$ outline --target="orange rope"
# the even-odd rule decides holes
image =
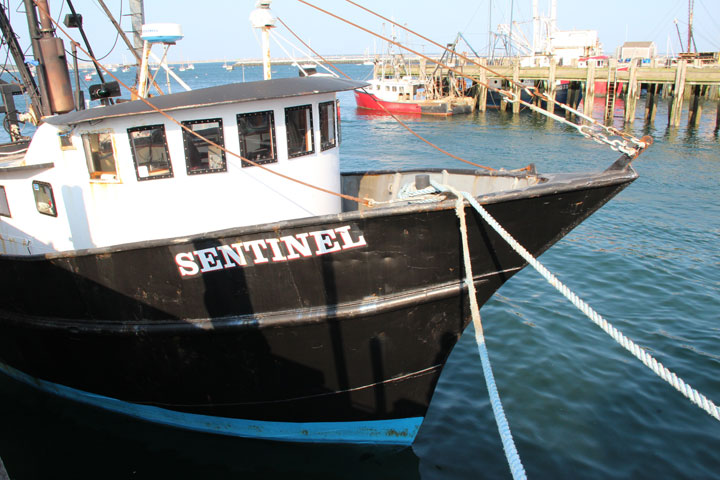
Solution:
[[[152,109],[191,134],[211,145],[220,149],[228,154],[259,168],[285,179],[313,189],[359,203],[366,206],[370,206],[371,202],[367,199],[362,199],[352,196],[336,192],[314,185],[305,182],[273,170],[228,150],[223,146],[217,144],[197,133],[161,109],[153,105],[148,99],[142,98],[138,98]],[[86,55],[97,65],[101,68],[111,77],[130,92],[137,93],[134,89],[128,86],[120,80],[94,58],[78,44],[72,38],[48,13],[45,9],[36,3],[39,8],[44,11],[56,26]]]
[[[372,100],[387,114],[389,115],[409,132],[420,140],[424,142],[428,145],[446,155],[452,158],[479,168],[485,169],[491,171],[495,171],[495,169],[487,166],[480,165],[457,156],[449,152],[434,144],[417,133],[387,109],[374,95],[370,93],[363,87],[362,91],[369,95]],[[349,79],[351,78],[336,66],[319,54],[308,45],[289,27],[278,17],[276,17],[285,28],[308,49],[325,63],[329,65],[344,76]]]

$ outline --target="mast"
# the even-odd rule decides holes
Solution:
[[[38,63],[37,74],[40,91],[43,115],[50,115],[56,113],[65,113],[74,110],[74,101],[65,54],[63,41],[55,36],[49,11],[47,0],[25,0],[25,4],[29,33],[31,38],[34,55]],[[39,12],[40,20],[40,28],[39,30],[35,4]]]
[[[42,103],[39,90],[25,61],[25,57],[18,43],[17,38],[11,26],[8,18],[5,12],[5,7],[0,4],[0,28],[4,37],[19,73],[27,94],[31,103],[27,105],[36,124],[41,116],[42,108]]]
[[[256,4],[256,8],[250,15],[251,26],[261,30],[262,44],[263,71],[265,80],[271,79],[270,34],[270,30],[275,27],[275,19],[270,9],[271,0],[259,0]]]
[[[141,61],[144,45],[144,43],[141,37],[142,26],[145,22],[143,0],[129,0],[131,22],[133,39],[134,55],[136,59],[137,68],[136,71],[139,72],[141,67]]]
[[[489,1],[488,18],[488,57],[492,58],[493,54],[492,27],[492,0]]]
[[[539,38],[540,30],[540,20],[538,12],[538,0],[533,0],[532,6],[533,10],[533,39],[532,43],[533,55],[537,54],[540,44]]]
[[[688,20],[687,43],[687,53],[691,53],[692,49],[691,48],[691,41],[694,43],[693,33],[692,32],[694,11],[694,0],[688,0]],[[698,48],[695,48],[696,53]]]

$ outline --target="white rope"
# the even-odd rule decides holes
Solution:
[[[671,385],[691,401],[714,418],[720,422],[720,410],[713,402],[693,388],[659,362],[642,348],[626,337],[586,303],[561,282],[510,235],[468,192],[460,192],[469,202],[488,224],[492,226],[511,247],[553,286],[569,300],[591,320],[623,347],[631,353],[661,378]],[[431,181],[432,185],[440,191],[452,191],[450,187]]]
[[[465,273],[465,283],[468,289],[468,293],[472,318],[475,330],[475,334],[482,365],[485,380],[493,411],[505,453],[513,478],[517,480],[526,479],[526,474],[513,440],[509,425],[504,412],[492,370],[485,341],[473,277],[468,242],[467,229],[464,208],[464,203],[462,195],[451,188],[446,188],[457,196],[456,205],[456,214],[460,221],[460,229],[463,246],[463,253]]]

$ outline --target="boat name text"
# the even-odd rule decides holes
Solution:
[[[295,235],[276,238],[257,239],[225,245],[220,245],[198,250],[182,252],[175,255],[175,262],[182,277],[193,276],[202,273],[230,268],[243,267],[267,263],[291,261],[295,259],[312,257],[365,246],[367,245],[363,235],[359,234],[353,235],[352,228],[348,225],[331,229],[300,233]]]

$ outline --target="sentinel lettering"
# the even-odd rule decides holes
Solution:
[[[295,235],[276,238],[255,239],[226,245],[221,245],[197,250],[182,252],[175,255],[175,262],[182,277],[189,277],[207,272],[239,267],[246,267],[261,264],[283,262],[301,258],[306,258],[334,253],[350,249],[363,247],[367,245],[363,235],[352,231],[351,226],[347,225],[338,228],[299,233]]]

